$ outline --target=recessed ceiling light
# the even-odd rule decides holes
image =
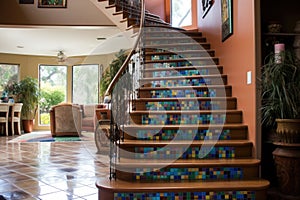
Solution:
[[[102,37],[98,37],[97,40],[106,40],[106,38]]]
[[[17,46],[17,48],[24,48],[24,46]]]

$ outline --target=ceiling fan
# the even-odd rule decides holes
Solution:
[[[57,53],[57,58],[58,62],[65,62],[67,58],[67,57],[62,50],[59,50],[58,55]]]

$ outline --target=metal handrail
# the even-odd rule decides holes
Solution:
[[[132,49],[128,55],[122,66],[121,66],[119,70],[109,85],[105,93],[105,96],[109,96],[111,93],[116,84],[129,65],[131,58],[136,52],[136,48],[137,48],[140,41],[140,40],[142,33],[142,29],[144,25],[145,13],[145,4],[144,0],[141,0],[141,13],[139,30],[137,38],[134,45]]]

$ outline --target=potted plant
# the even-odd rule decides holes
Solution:
[[[38,81],[36,78],[30,77],[26,77],[19,82],[18,95],[18,102],[19,102],[23,103],[22,112],[21,111],[21,116],[23,123],[23,128],[25,133],[29,133],[32,131],[33,125],[33,121],[35,117],[38,105],[39,97],[39,90]]]
[[[115,56],[117,57],[110,63],[110,64],[107,70],[106,69],[103,75],[100,81],[100,96],[103,97],[110,83],[113,79],[123,64],[127,57],[127,55],[124,50],[121,49]]]
[[[300,173],[298,173],[300,162],[300,69],[299,60],[297,60],[292,50],[286,50],[277,55],[272,53],[267,57],[266,62],[262,69],[261,90],[262,88],[262,106],[261,110],[262,114],[262,121],[263,127],[267,127],[267,129],[276,129],[276,140],[273,142],[277,148],[272,152],[275,163],[277,174],[277,178],[281,192],[298,198],[300,194],[299,188],[300,184]]]
[[[287,128],[286,125],[282,125],[282,123],[295,124],[293,123],[299,124],[293,128],[299,127],[300,119],[300,66],[292,50],[287,50],[280,53],[281,62],[276,61],[276,54],[272,53],[266,57],[266,63],[262,69],[262,77],[261,81],[262,89],[262,124],[266,127],[275,128],[277,124],[277,129],[276,131],[279,137],[279,140],[283,142],[292,142],[299,143],[300,139],[298,134],[291,135],[289,131],[286,131]],[[294,130],[291,132],[295,132]]]

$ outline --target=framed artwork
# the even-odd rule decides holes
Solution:
[[[224,42],[227,38],[233,34],[233,15],[232,0],[221,0],[221,7],[222,27],[222,42]]]
[[[41,8],[66,8],[67,4],[67,0],[38,0],[38,7]]]
[[[19,0],[19,4],[34,4],[34,0]]]
[[[214,3],[214,0],[202,0],[202,7],[203,13],[202,18],[204,18],[207,14]]]

